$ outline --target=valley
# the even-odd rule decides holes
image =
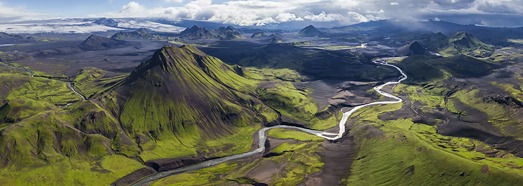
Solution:
[[[224,25],[193,24],[182,30],[179,24],[161,22],[162,29],[129,28],[131,23],[145,25],[144,21],[102,19],[83,24],[90,28],[103,23],[105,30],[94,33],[37,33],[0,34],[0,66],[0,185],[420,185],[518,185],[523,179],[523,132],[521,116],[523,112],[522,77],[523,46],[517,42],[520,28],[492,28],[431,21],[421,23],[439,32],[403,30],[386,20],[333,28],[317,28],[311,25],[299,30],[254,29]],[[506,34],[486,38],[485,32]],[[491,42],[497,37],[508,42]],[[114,26],[118,21],[127,27]]]

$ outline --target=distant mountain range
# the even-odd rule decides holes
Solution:
[[[369,37],[380,37],[387,36],[392,37],[400,35],[411,35],[414,33],[436,33],[440,32],[446,35],[451,35],[457,32],[467,32],[473,34],[484,42],[499,45],[511,45],[506,39],[523,38],[523,27],[515,28],[486,27],[473,25],[462,25],[454,23],[442,21],[425,21],[403,22],[392,20],[382,20],[380,21],[371,21],[343,27],[337,27],[330,29],[323,29],[321,30],[333,34],[350,34],[354,35],[363,34],[369,35]]]
[[[428,55],[432,52],[438,52],[444,55],[448,56],[461,55],[461,54],[478,57],[486,57],[490,55],[494,52],[494,46],[487,44],[483,42],[477,38],[472,34],[465,32],[457,32],[448,37],[447,37],[441,33],[430,34],[426,34],[422,35],[419,39],[412,42],[404,46],[400,47],[396,50],[396,54],[399,56],[424,55]]]
[[[149,30],[144,28],[140,28],[140,29],[133,31],[124,31],[116,33],[112,36],[111,35],[111,39],[124,40],[158,40],[166,37],[157,34]]]
[[[37,41],[32,37],[27,37],[15,34],[9,34],[4,32],[0,32],[0,44],[10,44],[19,43],[32,42]]]
[[[234,28],[230,26],[226,27],[220,27],[214,30],[210,30],[206,28],[200,27],[195,25],[190,28],[185,29],[184,31],[180,32],[179,37],[183,39],[189,40],[210,39],[214,39],[229,40],[238,39],[242,38],[241,33]]]

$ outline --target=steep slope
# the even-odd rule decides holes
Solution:
[[[298,35],[304,37],[315,37],[322,36],[323,34],[323,33],[316,29],[313,25],[310,25],[306,27],[298,32]]]
[[[464,54],[473,56],[482,57],[487,56],[493,52],[494,48],[493,46],[484,43],[478,39],[474,35],[464,32],[457,32],[448,39],[448,47],[441,52],[449,55]]]
[[[401,47],[396,50],[396,54],[399,56],[403,56],[420,55],[427,55],[431,53],[425,48],[417,41],[415,41],[411,43]]]
[[[124,41],[117,40],[112,38],[108,38],[96,35],[91,35],[78,46],[80,48],[84,50],[102,50],[106,49],[122,47],[128,44]]]
[[[244,78],[237,74],[233,68],[225,64],[217,58],[209,56],[192,46],[172,47],[168,46],[158,50],[150,60],[142,64],[118,87],[114,91],[118,98],[116,109],[123,126],[132,133],[157,134],[168,132],[176,135],[193,137],[219,136],[231,133],[235,127],[251,125],[266,120],[263,116],[259,116],[253,111],[257,109],[255,103],[259,103],[256,99],[246,94],[255,86],[256,82]]]

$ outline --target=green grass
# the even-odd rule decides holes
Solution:
[[[112,155],[106,156],[101,160],[97,161],[83,159],[65,158],[45,166],[35,167],[13,168],[8,168],[0,169],[0,185],[107,185],[133,171],[143,167],[141,163],[138,162],[119,155]]]
[[[225,137],[214,139],[205,140],[202,144],[199,145],[195,148],[215,157],[220,157],[238,154],[250,151],[252,149],[253,139],[254,134],[257,134],[257,132],[260,127],[254,127],[248,126],[250,127],[242,127],[233,132],[233,134]]]
[[[67,87],[67,83],[61,81],[44,78],[35,77],[32,78],[26,83],[12,90],[7,97],[8,100],[20,99],[29,100],[41,101],[48,102],[53,104],[57,104],[64,105],[70,102],[74,102],[82,99],[75,94]]]
[[[508,153],[500,150],[495,156],[488,156],[480,152],[481,149],[488,151],[494,150],[494,148],[480,141],[464,138],[444,136],[436,132],[436,126],[414,123],[409,119],[402,119],[387,121],[382,121],[377,118],[381,114],[399,109],[401,104],[370,107],[356,113],[354,117],[357,121],[351,133],[355,135],[356,143],[359,149],[358,156],[354,162],[350,177],[343,181],[349,185],[417,185],[421,184],[428,185],[513,185],[523,181],[523,171],[519,167],[523,167],[523,161],[513,155],[503,155]],[[423,87],[403,85],[395,89],[407,95],[411,98],[421,103],[422,107],[431,108],[438,105],[447,107],[452,111],[457,111],[454,101],[463,100],[479,100],[475,91],[460,91],[450,98],[450,102],[444,105],[443,98],[445,89],[437,86],[427,86]],[[373,126],[381,131],[382,135],[374,133],[374,137],[369,137],[369,132],[365,131],[367,125]],[[495,109],[486,104],[480,106],[486,109],[504,111],[499,108]],[[479,102],[468,102],[475,106],[479,110]],[[496,116],[492,112],[490,117]]]
[[[422,142],[410,133],[401,133],[393,133],[382,139],[376,139],[368,140],[360,144],[361,149],[351,171],[351,175],[347,181],[348,185],[416,185],[420,184],[427,185],[516,185],[523,180],[522,176],[512,173],[508,173],[494,166],[489,166],[489,173],[481,173],[482,167],[487,164],[479,162],[475,162],[441,150]]]
[[[170,185],[198,186],[203,185],[227,185],[232,183],[227,181],[228,173],[234,170],[237,166],[236,164],[225,163],[215,166],[191,172],[176,175],[161,179],[158,181],[152,184],[153,186]]]
[[[275,148],[271,150],[271,152],[279,154],[282,154],[286,152],[292,152],[297,150],[298,149],[305,147],[308,144],[304,143],[299,144],[287,143],[282,143]]]
[[[282,153],[281,155],[261,159],[257,159],[242,161],[229,162],[198,170],[170,176],[162,179],[152,184],[155,185],[230,185],[241,183],[246,184],[252,184],[253,180],[246,178],[247,174],[266,162],[276,162],[281,171],[273,176],[271,185],[296,185],[303,182],[306,176],[319,172],[323,166],[320,156],[315,153],[319,148],[321,142],[314,142],[310,143],[290,144],[286,143],[282,144],[271,152]]]
[[[263,102],[271,107],[276,109],[283,115],[300,120],[308,120],[312,119],[313,115],[318,112],[318,108],[314,101],[308,96],[309,92],[305,90],[305,91],[296,89],[292,83],[288,82],[276,82],[272,85],[269,85],[269,87],[257,89],[257,93]]]
[[[489,122],[498,127],[504,134],[520,136],[523,135],[523,129],[515,119],[506,108],[499,104],[493,103],[488,103],[482,100],[484,99],[478,96],[478,89],[466,89],[456,92],[451,98],[456,99],[468,106],[478,110],[486,114],[489,118]],[[510,126],[510,130],[504,130],[508,127],[506,126]]]
[[[448,89],[442,86],[436,80],[424,86],[413,86],[402,84],[396,86],[395,90],[399,93],[408,96],[409,100],[413,102],[418,102],[422,104],[421,109],[424,111],[428,112],[432,111],[437,108],[441,108],[445,106],[444,96],[448,93]]]
[[[304,79],[297,71],[285,68],[280,69],[264,68],[256,68],[248,67],[250,68],[245,68],[245,76],[251,79],[253,79],[261,81],[273,81],[278,80],[294,82],[298,82],[303,80]]]
[[[288,129],[273,129],[268,131],[268,136],[273,138],[284,139],[292,139],[300,141],[324,141],[324,139],[318,136],[317,136],[300,131]]]
[[[97,93],[103,92],[110,88],[115,84],[127,77],[127,75],[117,75],[109,76],[108,72],[97,68],[89,68],[81,70],[77,76],[74,81],[77,91],[81,93],[88,98]]]
[[[161,135],[155,140],[151,140],[143,144],[142,145],[143,152],[141,152],[140,157],[145,161],[156,159],[169,158],[196,157],[196,156],[215,157],[227,156],[241,153],[249,151],[252,149],[253,140],[252,136],[257,132],[258,127],[243,127],[236,129],[233,134],[216,138],[206,138],[202,141],[201,136],[186,136],[174,135],[167,133]]]
[[[318,150],[321,143],[318,142],[314,143],[308,143],[300,145],[285,145],[281,147],[274,149],[281,152],[285,152],[284,155],[277,156],[270,159],[286,165],[284,169],[273,178],[273,183],[270,185],[297,185],[303,182],[306,175],[309,175],[320,172],[324,164],[321,160],[321,157],[315,152]]]

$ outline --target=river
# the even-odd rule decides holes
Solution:
[[[392,101],[379,101],[357,106],[346,112],[345,111],[338,125],[338,133],[331,133],[292,126],[278,125],[280,126],[267,127],[263,128],[258,131],[258,148],[248,152],[210,160],[189,166],[162,172],[160,172],[144,178],[133,185],[139,186],[148,184],[171,175],[200,169],[230,161],[248,157],[265,152],[265,145],[267,138],[267,131],[272,129],[281,128],[299,130],[306,133],[313,134],[328,140],[334,141],[343,137],[346,131],[346,123],[348,119],[353,113],[362,108],[377,105],[381,105],[401,103],[402,99],[389,93],[382,91],[381,89],[386,86],[399,84],[408,78],[408,77],[403,70],[396,66],[385,62],[386,58],[372,60],[375,64],[392,67],[398,70],[401,74],[397,81],[391,81],[381,85],[374,87],[374,90],[382,96],[393,99]]]

